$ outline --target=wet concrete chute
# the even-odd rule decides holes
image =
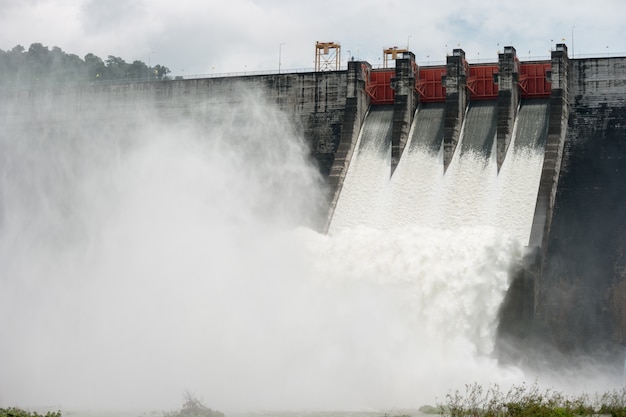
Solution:
[[[333,217],[329,230],[330,233],[339,222],[343,227],[353,227],[360,224],[367,224],[381,217],[381,199],[388,182],[391,163],[391,127],[393,116],[393,107],[388,105],[372,107],[367,115],[363,124],[355,152],[352,157]]]

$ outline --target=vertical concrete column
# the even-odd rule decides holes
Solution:
[[[511,46],[504,47],[504,52],[499,54],[499,71],[497,79],[498,88],[497,111],[497,166],[499,171],[504,160],[510,143],[514,123],[520,99],[519,86],[519,66],[517,61],[515,48]]]
[[[416,78],[414,70],[415,66],[415,55],[410,52],[404,52],[402,58],[396,59],[395,72],[395,77],[391,79],[391,83],[392,87],[395,91],[393,116],[392,137],[391,176],[395,171],[407,142],[415,110],[417,106],[417,92],[415,88]]]
[[[549,234],[561,165],[569,115],[569,89],[568,84],[570,64],[567,53],[567,48],[565,44],[557,44],[556,49],[551,55],[551,71],[550,75],[551,87],[550,108],[549,112],[548,131],[544,156],[544,160],[531,232],[529,246],[535,246],[545,248],[545,243]]]
[[[467,75],[466,71],[465,52],[461,49],[454,49],[452,55],[447,57],[446,72],[444,83],[446,90],[446,99],[444,113],[444,171],[447,170],[453,156],[460,137],[460,133],[464,118],[466,106],[469,102],[469,94],[467,90]]]
[[[351,160],[362,124],[368,109],[370,98],[366,91],[367,79],[371,67],[369,63],[361,61],[348,61],[348,68],[347,93],[346,104],[340,142],[336,151],[328,179],[328,212],[326,223],[323,227],[323,232],[327,231]]]

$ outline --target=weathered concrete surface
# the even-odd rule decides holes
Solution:
[[[572,61],[571,110],[551,229],[544,239],[546,245],[541,276],[537,283],[536,313],[561,351],[572,352],[614,347],[621,352],[626,337],[626,58],[600,58]]]
[[[322,174],[328,176],[341,139],[346,106],[348,77],[346,71],[336,71],[215,78],[112,84],[97,83],[74,87],[0,91],[0,117],[9,117],[12,124],[28,124],[70,122],[69,118],[79,117],[83,122],[100,121],[103,115],[102,110],[107,108],[107,113],[114,113],[119,122],[136,118],[139,113],[148,106],[156,107],[158,117],[172,119],[204,112],[207,117],[219,117],[220,113],[228,112],[229,106],[236,102],[248,102],[251,107],[255,105],[274,105],[287,114],[294,125],[305,137]],[[10,103],[21,103],[20,108],[11,107]]]

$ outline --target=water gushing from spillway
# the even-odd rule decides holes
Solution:
[[[441,148],[435,152],[430,148],[409,142],[393,176],[389,179],[391,149],[390,138],[380,141],[375,151],[373,145],[362,146],[355,155],[331,224],[330,232],[358,225],[364,225],[386,229],[394,229],[415,225],[437,229],[455,229],[471,227],[488,227],[516,239],[523,245],[528,244],[543,159],[543,146],[515,146],[515,139],[499,173],[493,150],[487,157],[470,149],[467,153],[458,148],[449,168],[444,176]],[[482,113],[478,115],[472,126],[469,122],[465,129],[467,135],[473,129],[484,130]],[[387,112],[387,119],[367,121],[371,124],[390,124],[392,112],[391,108],[377,112]],[[529,117],[537,117],[536,109]],[[545,113],[545,107],[538,109]]]
[[[465,328],[480,325],[482,331],[471,333],[461,331],[453,334],[474,348],[470,361],[474,362],[490,358],[494,349],[498,310],[510,282],[510,274],[522,255],[524,246],[528,242],[543,157],[541,147],[521,147],[515,150],[515,142],[511,146],[511,153],[498,174],[494,151],[491,157],[475,151],[468,145],[460,144],[449,168],[444,174],[441,146],[433,147],[433,136],[442,133],[443,107],[425,108],[423,114],[417,113],[409,143],[391,179],[391,130],[382,131],[384,126],[390,127],[394,109],[390,107],[372,109],[366,121],[329,229],[330,235],[339,236],[359,230],[377,230],[381,243],[375,246],[382,252],[397,253],[398,260],[407,255],[415,265],[431,264],[416,278],[415,293],[428,293],[430,278],[436,281],[443,297],[436,305],[441,309],[423,322],[430,323],[435,317],[443,322],[466,320]],[[480,142],[480,135],[495,135],[495,129],[483,126],[490,121],[484,117],[486,107],[481,105],[481,111],[470,115],[464,129],[464,135]],[[468,378],[479,381],[489,375],[499,382],[505,381],[511,374],[501,373],[493,363],[481,372],[469,373]],[[423,247],[405,253],[402,244],[389,248],[389,243],[381,236],[393,236],[404,242],[420,241]],[[466,252],[448,257],[445,251],[458,245]],[[448,298],[458,285],[464,286],[462,293]],[[442,251],[430,251],[431,245],[440,246]],[[480,288],[472,297],[470,288]],[[453,309],[460,303],[464,306],[462,310]],[[375,250],[370,255],[374,260],[377,255]],[[463,356],[455,352],[452,357]]]

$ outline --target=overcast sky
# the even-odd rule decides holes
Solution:
[[[522,60],[530,57],[547,57],[555,44],[564,41],[575,55],[626,55],[626,0],[432,0],[322,0],[312,1],[276,0],[0,0],[0,49],[7,50],[19,44],[27,47],[37,41],[49,47],[55,46],[81,57],[90,52],[104,59],[111,54],[131,62],[135,60],[168,66],[173,75],[185,75],[270,70],[277,70],[280,56],[282,70],[314,68],[315,41],[341,43],[342,65],[351,56],[366,60],[376,67],[381,61],[384,47],[409,47],[419,62],[445,61],[446,52],[460,46],[470,60],[496,60],[498,49],[513,44]]]

